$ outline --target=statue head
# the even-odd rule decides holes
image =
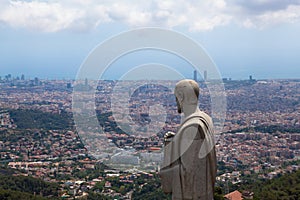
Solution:
[[[177,104],[178,112],[181,113],[183,112],[184,107],[188,106],[191,107],[197,107],[198,103],[199,93],[199,87],[197,83],[194,80],[186,79],[178,82],[175,87],[175,95]]]

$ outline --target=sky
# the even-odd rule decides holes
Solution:
[[[0,76],[4,77],[7,73],[17,77],[24,73],[27,78],[39,77],[51,79],[55,78],[74,79],[81,65],[95,47],[109,38],[129,30],[146,27],[156,27],[174,30],[187,36],[201,45],[217,66],[223,78],[248,79],[250,75],[257,79],[271,79],[300,78],[300,0],[189,0],[150,0],[146,1],[128,0],[64,0],[16,1],[0,0]],[[187,77],[192,77],[192,70],[186,66],[186,62],[165,53],[145,51],[133,54],[119,60],[107,73],[107,78],[116,79],[121,76],[121,68],[145,63],[154,62],[169,66],[182,67],[181,72]]]

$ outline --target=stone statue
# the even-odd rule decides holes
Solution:
[[[214,187],[216,175],[216,156],[212,121],[210,117],[198,109],[199,86],[194,80],[182,80],[176,84],[175,93],[178,110],[178,112],[184,114],[184,118],[176,134],[171,132],[165,133],[165,138],[164,159],[160,173],[162,184],[162,188],[165,193],[172,193],[172,199],[175,200],[191,199],[204,200],[213,200]]]

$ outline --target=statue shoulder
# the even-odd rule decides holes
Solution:
[[[210,116],[204,112],[200,111],[201,112],[198,112],[190,116],[183,122],[182,127],[185,127],[197,125],[201,125],[205,124],[207,126],[212,126],[212,120]]]
[[[212,120],[210,116],[203,112],[200,112],[186,119],[178,131],[179,135],[180,134],[183,132],[197,132],[201,134],[201,135],[205,135],[207,131],[213,133],[213,127]]]
[[[200,126],[203,125],[203,121],[199,119],[201,118],[199,117],[194,117],[189,119],[183,123],[181,129],[185,129],[194,127],[198,127],[200,124]]]

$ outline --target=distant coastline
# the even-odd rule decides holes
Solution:
[[[22,80],[26,81],[33,80],[37,78],[40,80],[44,80],[55,81],[55,80],[60,81],[74,81],[76,80],[76,76],[72,77],[67,77],[59,76],[55,77],[39,76],[24,74],[0,74],[0,83],[1,81],[12,80]],[[255,76],[249,75],[248,77],[240,78],[234,78],[226,77],[222,77],[223,81],[246,81],[251,79],[257,81],[269,81],[274,80],[279,81],[288,80],[295,81],[300,80],[300,77],[294,78],[296,77],[282,78],[273,77],[265,78],[256,78]],[[117,81],[121,79],[115,78],[102,78],[98,80]],[[192,75],[188,76],[184,76],[186,77],[184,78],[193,79]],[[176,79],[170,79],[170,81],[173,81]],[[163,80],[165,81],[169,81],[168,79]],[[199,80],[200,82],[204,80]],[[22,76],[24,76],[23,80],[22,77]],[[135,80],[130,80],[133,81],[137,81]],[[161,81],[159,80],[157,79],[157,81]],[[249,77],[251,76],[252,78]]]

